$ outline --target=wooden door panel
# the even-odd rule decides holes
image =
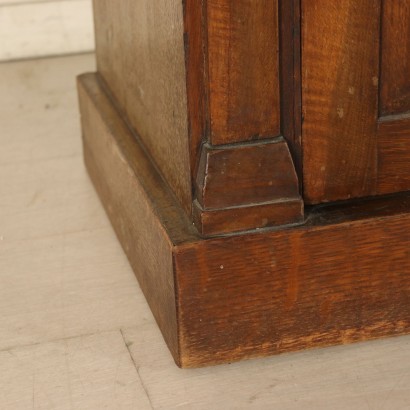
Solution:
[[[377,148],[374,136],[376,128],[378,88],[377,86],[379,37],[374,35],[379,31],[380,17],[380,0],[359,1],[355,0],[346,0],[342,2],[334,0],[303,0],[302,5],[302,83],[303,115],[304,119],[302,133],[304,156],[304,187],[305,199],[311,203],[371,195],[374,191],[377,159]]]
[[[383,2],[382,29],[381,79],[380,106],[380,111],[381,115],[389,115],[410,112],[410,1],[406,0],[391,0]]]
[[[380,103],[379,107],[380,115],[378,127],[378,193],[391,193],[410,189],[410,59],[410,0],[386,0],[382,4],[381,69]]]
[[[409,108],[408,89],[410,82],[410,39],[409,35],[410,19],[410,0],[370,0],[366,1],[348,0],[341,2],[334,0],[302,0],[302,98],[303,120],[302,132],[303,152],[304,195],[306,203],[318,203],[410,190],[410,124],[407,112]]]

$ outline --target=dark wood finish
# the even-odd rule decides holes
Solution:
[[[207,42],[207,16],[206,1],[199,4],[197,0],[186,0],[184,3],[184,33],[186,65],[187,85],[187,94],[190,150],[192,179],[193,182],[196,177],[197,166],[199,161],[201,144],[208,139],[210,126],[209,121],[209,89],[208,85]]]
[[[410,190],[409,162],[410,158],[410,112],[410,50],[409,46],[410,26],[410,1],[372,0],[368,2],[346,1],[342,3],[335,0],[302,0],[302,28],[303,138],[304,198],[307,203],[317,203]]]
[[[210,142],[215,145],[225,144],[280,135],[280,97],[279,74],[279,41],[278,0],[261,0],[254,2],[247,0],[207,0],[207,7],[209,84],[210,92],[209,100],[211,129]]]
[[[298,195],[293,195],[290,209],[281,219],[278,210],[283,208],[281,192],[262,200],[259,194],[264,181],[261,173],[253,173],[254,158],[242,159],[243,166],[228,178],[246,180],[248,198],[235,206],[247,205],[249,211],[261,214],[253,217],[245,216],[244,209],[233,212],[224,208],[231,207],[225,196],[221,197],[218,213],[201,202],[201,193],[195,191],[194,183],[197,178],[202,144],[206,142],[215,146],[244,142],[277,138],[281,133],[281,118],[292,126],[284,125],[283,133],[300,159],[300,151],[293,123],[296,81],[294,72],[295,56],[293,27],[295,23],[293,8],[279,7],[279,1],[265,0],[256,3],[245,0],[211,0],[199,3],[192,0],[178,3],[166,1],[161,7],[145,0],[141,3],[126,1],[119,7],[111,0],[94,1],[96,32],[98,70],[114,103],[147,150],[163,176],[187,212],[191,216],[191,204],[197,197],[200,205],[194,208],[195,221],[207,221],[214,230],[221,220],[221,215],[242,215],[243,222],[224,223],[223,232],[229,225],[251,230],[274,222],[289,221],[296,208],[293,202]],[[290,190],[294,190],[294,167],[287,151],[272,176],[277,181],[278,172],[284,173],[283,180],[290,180]],[[268,208],[264,202],[277,202],[278,196],[281,204],[271,204],[271,215],[267,215]],[[285,79],[282,85],[283,98],[283,112],[281,112],[281,78]],[[213,211],[198,218],[199,210]],[[289,162],[289,171],[283,169],[283,161]],[[200,226],[201,232],[208,231]]]
[[[78,82],[82,123],[85,161],[88,171],[100,196],[111,221],[133,268],[138,274],[139,282],[171,352],[177,360],[179,353],[179,343],[176,332],[177,320],[173,271],[172,243],[170,237],[176,242],[191,236],[187,230],[190,226],[183,211],[174,206],[175,200],[169,202],[172,194],[168,193],[164,183],[123,121],[122,121],[104,92],[95,75],[83,75]],[[151,206],[155,202],[155,209]]]
[[[298,82],[299,63],[296,59],[294,29],[297,25],[298,11],[271,0],[258,2],[224,0],[220,1],[210,0],[199,5],[192,1],[186,1],[184,9],[188,105],[191,154],[191,169],[196,171],[195,179],[193,219],[202,235],[212,235],[248,229],[256,229],[275,224],[300,222],[303,218],[303,207],[298,179],[295,174],[295,165],[284,140],[280,138],[280,145],[274,147],[281,133],[281,118],[284,122],[282,133],[291,146],[296,158],[300,159],[300,128],[296,129],[295,113],[298,109],[295,94]],[[255,139],[261,142],[245,146],[241,145]],[[290,208],[284,212],[284,205],[287,200]],[[200,150],[200,145],[206,141],[206,145]],[[280,97],[281,92],[284,96],[283,102]]]
[[[304,219],[304,206],[303,201],[298,197],[271,201],[266,203],[254,204],[249,204],[230,208],[204,209],[200,203],[195,200],[193,210],[193,220],[196,227],[202,236],[207,237],[238,232],[265,228],[279,225],[294,224],[292,225],[303,223]]]
[[[303,134],[304,199],[309,203],[324,202],[372,195],[376,193],[377,164],[377,141],[375,134],[378,108],[379,40],[380,10],[380,0],[359,1],[347,0],[342,3],[336,0],[302,0],[302,46]]]
[[[96,32],[97,67],[111,93],[113,99],[132,128],[137,132],[140,139],[188,214],[191,212],[192,198],[191,162],[189,148],[188,117],[185,62],[184,31],[182,2],[170,1],[157,2],[150,0],[143,0],[136,2],[132,0],[122,0],[120,5],[114,0],[93,0]]]
[[[279,5],[280,29],[280,71],[281,133],[287,142],[291,152],[300,182],[303,180],[302,170],[302,137],[301,133],[302,121],[301,92],[301,44],[300,21],[301,17],[300,12],[300,0],[280,0]]]
[[[255,143],[239,145],[214,147],[209,145],[204,145],[201,158],[198,176],[196,181],[197,185],[197,200],[206,208],[222,208],[239,206],[251,203],[269,202],[275,199],[299,198],[299,185],[292,159],[287,144],[282,137],[263,143]]]
[[[410,332],[410,194],[334,206],[318,206],[310,209],[306,224],[295,227],[282,227],[202,240],[176,198],[117,111],[94,75],[80,77],[79,83],[86,164],[94,183],[177,364],[183,367],[193,367],[226,362],[306,348],[358,341]]]
[[[98,73],[81,76],[78,81],[86,166],[120,241],[123,246],[176,363],[183,367],[195,367],[319,346],[366,340],[383,336],[410,333],[410,193],[397,194],[410,189],[410,130],[409,69],[410,1],[371,0],[367,2],[326,0],[239,0],[134,1],[94,0],[96,27]],[[350,199],[342,203],[304,207],[302,196],[308,205]],[[392,196],[366,199],[360,197],[396,193]]]
[[[410,0],[386,0],[382,2],[383,6],[382,22],[381,57],[381,81],[380,104],[380,115],[386,115],[401,114],[406,112],[410,114],[410,5]]]
[[[386,117],[378,123],[378,142],[379,156],[378,167],[380,176],[378,180],[378,192],[388,193],[392,193],[409,190],[410,185],[410,116],[403,117],[392,120]]]
[[[410,332],[410,196],[398,200],[377,202],[358,210],[360,219],[349,206],[347,214],[323,210],[312,216],[308,225],[291,229],[283,229],[257,234],[210,240],[178,247],[175,256],[178,287],[179,334],[182,341],[181,360],[184,367],[200,366],[205,364],[229,362],[240,359],[333,344],[343,344]],[[386,255],[386,243],[391,251]]]
[[[303,222],[303,202],[299,194],[299,182],[286,141],[281,137],[267,141],[244,144],[240,145],[214,146],[207,144],[203,146],[196,183],[197,203],[194,204],[194,221],[201,234],[209,235],[239,231],[281,224]],[[286,204],[290,205],[287,210]]]

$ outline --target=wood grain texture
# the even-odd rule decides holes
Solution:
[[[183,13],[182,1],[177,0],[167,0],[161,3],[145,0],[136,2],[131,0],[122,1],[120,6],[113,0],[94,0],[94,6],[96,33],[97,61],[98,72],[102,75],[119,107],[141,139],[146,148],[186,211],[190,213],[192,198],[188,129]]]
[[[189,0],[184,3],[185,48],[186,56],[188,107],[191,157],[191,171],[196,172],[200,155],[200,146],[205,140],[215,145],[247,141],[254,139],[275,137],[281,134],[281,119],[286,118],[283,134],[288,141],[295,141],[293,126],[289,127],[294,121],[293,110],[294,64],[293,7],[283,6],[279,10],[277,1],[250,2],[246,1],[216,1],[202,2],[200,6],[195,0]],[[283,112],[281,108],[280,93],[286,94]],[[286,81],[280,84],[280,77],[284,77]],[[283,36],[279,36],[279,29],[283,31]]]
[[[300,161],[300,139],[297,135],[295,115],[296,109],[297,68],[294,33],[298,12],[293,5],[282,6],[276,1],[251,2],[247,1],[211,1],[199,5],[189,0],[185,5],[186,52],[191,153],[191,167],[196,170],[193,215],[194,221],[201,234],[208,235],[262,228],[273,224],[300,222],[303,217],[303,205],[299,194],[300,188],[293,160],[286,142],[282,137],[277,137],[281,132],[281,117],[284,122],[284,136]],[[265,139],[257,143],[248,141],[261,138]],[[285,209],[285,200],[289,200],[289,209]],[[280,98],[282,92],[285,96],[282,102]],[[199,145],[205,141],[201,150]]]
[[[410,336],[400,337],[271,357],[228,365],[182,371],[177,368],[147,305],[83,166],[78,113],[73,79],[76,73],[94,69],[94,55],[23,61],[0,65],[0,124],[0,201],[0,409],[7,410],[48,409],[53,410],[150,409],[143,385],[153,408],[172,410],[259,410],[263,409],[310,410],[381,409],[408,410],[410,401]],[[135,368],[126,349],[131,352]]]
[[[193,210],[193,221],[200,234],[205,237],[227,234],[251,230],[257,230],[278,225],[297,224],[303,223],[304,219],[304,207],[303,202],[300,197],[296,196],[295,198],[291,198],[279,200],[275,200],[258,204],[251,204],[235,207],[211,209],[205,209],[195,200]]]
[[[207,53],[207,21],[206,2],[202,2],[199,6],[197,0],[187,0],[183,2],[184,8],[184,29],[187,88],[188,119],[189,129],[190,152],[192,181],[196,178],[196,173],[201,153],[200,152],[201,144],[208,139],[209,127],[209,90],[207,78],[208,74]]]
[[[266,202],[278,199],[294,198],[299,196],[299,187],[298,180],[287,144],[282,138],[263,143],[257,143],[219,147],[214,147],[204,144],[196,184],[197,200],[207,209],[231,207],[249,204]]]
[[[397,1],[393,0],[383,0],[381,55],[381,79],[380,102],[380,115],[389,115],[410,112],[410,21],[410,0]]]
[[[388,194],[397,192],[410,190],[410,117],[403,116],[402,118],[389,119],[389,117],[385,117],[378,125],[378,170],[379,174],[378,185],[378,193]]]
[[[206,143],[202,148],[195,188],[196,198],[194,205],[194,221],[197,228],[203,235],[209,235],[263,228],[268,226],[292,223],[297,223],[303,221],[303,202],[299,192],[299,183],[294,164],[287,143],[280,137],[269,141],[221,146],[212,146]]]
[[[334,344],[344,344],[389,335],[410,333],[410,197],[407,196],[394,202],[373,202],[366,207],[351,208],[314,214],[307,226],[210,240],[178,247],[175,256],[177,280],[182,366],[191,367],[232,361],[247,358]]]
[[[371,195],[375,193],[375,185],[377,174],[377,141],[375,136],[378,105],[379,45],[380,0],[371,0],[367,2],[348,0],[342,3],[334,0],[302,0],[302,90],[303,102],[304,198],[309,203],[324,202]]]
[[[94,74],[80,78],[86,163],[112,223],[138,277],[142,288],[177,364],[183,367],[195,367],[333,344],[341,344],[410,332],[410,194],[327,207],[319,206],[311,209],[306,225],[269,229],[210,239],[201,239],[175,198],[108,100]]]
[[[409,190],[410,124],[408,120],[409,72],[410,57],[408,43],[410,20],[410,3],[406,1],[383,1],[373,0],[367,3],[350,1],[341,4],[335,1],[307,0],[302,3],[302,51],[303,67],[302,71],[303,107],[304,199],[309,203],[316,203]]]
[[[258,2],[223,0],[198,3],[191,0],[181,3],[181,11],[175,0],[168,0],[164,9],[146,2],[135,3],[127,2],[119,8],[111,0],[95,3],[98,70],[111,94],[111,98],[136,132],[164,177],[190,215],[192,198],[191,179],[195,180],[201,153],[200,147],[205,141],[216,146],[276,137],[281,134],[281,90],[285,94],[283,119],[291,126],[284,126],[285,138],[292,141],[292,149],[300,154],[294,125],[295,55],[293,28],[296,18],[292,7],[279,9],[278,1],[265,0]],[[236,180],[242,171],[252,193],[245,204],[272,201],[258,198],[261,187],[266,181],[246,167],[241,171],[233,172],[229,179]],[[289,158],[288,151],[273,175],[277,181],[277,173],[284,172],[281,163]],[[289,179],[294,178],[294,164],[289,169]],[[224,203],[227,197],[224,193],[218,202]],[[286,192],[281,196],[276,194],[275,199],[287,197]],[[280,86],[280,77],[286,77],[286,81]],[[286,17],[279,22],[279,12]],[[280,65],[280,48],[284,63]],[[294,190],[293,179],[288,190]],[[133,20],[139,22],[135,28],[132,24]],[[284,34],[281,44],[280,29]],[[179,66],[182,57],[185,66]],[[162,42],[168,46],[165,51]],[[266,162],[266,156],[259,162]],[[249,164],[256,161],[252,157]]]
[[[300,189],[302,193],[303,168],[302,159],[302,130],[301,81],[301,19],[300,0],[279,1],[280,41],[280,81],[281,119],[281,133],[287,142],[291,152],[300,183]]]
[[[145,158],[140,147],[135,143],[132,135],[121,120],[104,93],[95,75],[85,75],[79,78],[79,90],[84,140],[84,152],[87,168],[120,240],[125,245],[124,249],[137,275],[139,282],[170,349],[177,361],[179,349],[176,330],[177,320],[175,303],[172,252],[173,243],[169,236],[177,243],[180,237],[190,236],[189,224],[183,211],[170,205],[167,198],[172,196],[150,162]],[[137,180],[136,173],[144,180],[143,185]],[[155,198],[155,207],[148,204]],[[161,220],[156,216],[160,212]],[[180,222],[181,217],[184,223]]]
[[[215,145],[231,143],[260,138],[274,137],[280,135],[280,98],[279,75],[279,41],[278,0],[262,0],[255,2],[247,0],[208,0],[207,5],[209,86],[210,92],[210,105],[211,143]]]

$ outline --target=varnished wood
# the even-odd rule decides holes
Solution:
[[[86,161],[90,174],[105,205],[112,223],[133,267],[177,364],[184,367],[194,367],[313,347],[350,342],[410,332],[410,194],[327,207],[319,206],[310,210],[307,222],[303,226],[262,230],[219,238],[202,239],[192,225],[173,194],[112,105],[94,74],[80,77],[80,98],[82,107]]]
[[[180,227],[190,226],[187,222],[181,224],[177,222],[179,218],[185,219],[185,212],[169,205],[169,196],[162,180],[133,137],[112,106],[98,81],[94,75],[84,75],[78,83],[82,121],[85,161],[89,173],[99,194],[103,198],[106,211],[112,222],[117,234],[134,269],[139,272],[138,277],[140,285],[148,300],[152,311],[161,329],[168,346],[175,357],[178,357],[178,340],[175,332],[177,316],[174,295],[172,245],[170,237],[176,242],[179,237],[188,238],[187,231],[179,232]],[[148,203],[155,203],[157,211],[152,208]],[[161,219],[157,217],[159,208],[164,208],[160,211]],[[162,296],[150,298],[154,294]],[[161,186],[163,190],[154,188]]]
[[[376,0],[366,2],[348,1],[344,2],[317,0],[302,0],[302,30],[303,150],[304,198],[307,203],[317,203],[410,190],[409,167],[410,156],[409,89],[409,51],[410,1]]]
[[[381,49],[381,75],[380,110],[381,115],[394,115],[410,112],[410,49],[409,45],[410,39],[410,0],[397,1],[393,0],[383,1]]]
[[[96,45],[97,67],[119,108],[141,140],[186,211],[190,214],[192,198],[191,170],[189,148],[184,36],[183,11],[182,2],[168,0],[161,3],[150,0],[135,1],[130,0],[121,1],[121,5],[111,0],[94,0],[94,9],[96,32]]]
[[[321,346],[350,343],[390,335],[410,333],[410,196],[399,199],[373,203],[367,207],[349,208],[344,212],[324,209],[313,213],[307,226],[207,241],[179,246],[176,251],[176,265],[180,319],[179,334],[182,342],[181,359],[183,366],[192,367]],[[391,251],[386,255],[386,243]]]
[[[291,224],[293,225],[303,223],[304,217],[304,208],[303,201],[298,197],[293,198],[280,199],[258,204],[247,204],[242,206],[227,208],[216,208],[206,209],[197,201],[194,202],[193,213],[193,221],[200,234],[205,237],[227,234],[275,226]]]
[[[149,3],[123,2],[119,8],[110,0],[94,1],[96,24],[98,70],[117,108],[133,129],[186,211],[191,217],[191,203],[197,199],[202,206],[194,208],[194,220],[206,221],[215,228],[222,219],[213,211],[198,219],[199,209],[216,211],[201,202],[201,192],[197,191],[196,180],[203,177],[198,172],[202,144],[207,143],[214,146],[276,138],[281,134],[281,118],[293,125],[295,84],[293,35],[289,30],[294,23],[293,9],[279,8],[278,1],[265,0],[257,3],[241,0],[208,1],[200,3],[190,0],[183,2],[167,1],[163,8]],[[226,223],[223,232],[230,225],[252,230],[273,222],[288,221],[296,208],[292,205],[284,217],[280,219],[277,203],[272,206],[272,215],[266,219],[266,203],[285,199],[287,190],[295,191],[295,166],[287,151],[272,174],[275,180],[280,172],[282,181],[290,181],[290,186],[284,192],[277,191],[267,199],[260,198],[261,173],[256,173],[251,169],[256,163],[253,157],[248,160],[242,156],[242,166],[227,177],[233,180],[247,181],[246,200],[234,206],[251,205],[247,208],[257,214],[253,217],[245,216],[244,209],[235,213],[227,210],[231,205],[224,192],[219,201],[218,215],[243,215],[243,222]],[[298,153],[294,127],[285,125],[283,135]],[[135,29],[128,33],[131,20],[135,22]],[[286,23],[279,19],[279,12],[285,16]],[[283,160],[289,163],[287,169],[283,168]],[[280,78],[286,78],[281,87]],[[285,97],[282,104],[281,89]],[[238,146],[238,156],[243,151]],[[280,36],[280,29],[286,34]]]
[[[406,165],[401,170],[391,169],[391,157],[397,152],[397,164],[407,164],[408,152],[406,135],[410,135],[408,123],[391,115],[377,119],[393,90],[401,93],[401,100],[406,101],[407,61],[405,36],[400,37],[399,28],[406,32],[409,19],[407,1],[399,2],[373,0],[371,6],[353,1],[340,7],[338,2],[304,1],[300,10],[300,1],[251,3],[242,0],[234,3],[230,0],[201,2],[167,2],[163,9],[153,5],[126,3],[117,8],[110,0],[95,2],[98,68],[118,108],[135,131],[187,213],[191,216],[192,204],[202,194],[195,191],[202,144],[220,145],[283,136],[288,143],[299,178],[299,188],[303,194],[306,203],[316,203],[409,190]],[[388,129],[399,129],[400,139],[395,139],[381,133],[388,121],[392,123]],[[303,153],[302,146],[301,82],[303,82]],[[127,29],[131,20],[138,22],[136,30]],[[248,198],[248,203],[259,203],[258,195]],[[400,53],[402,57],[400,64],[391,64]],[[164,38],[169,42],[166,49],[161,45]],[[259,183],[255,178],[255,193]],[[300,35],[301,19],[303,31]]]
[[[282,138],[263,143],[256,143],[231,146],[214,147],[205,145],[203,149],[197,181],[197,198],[202,205],[207,208],[220,208],[238,206],[250,203],[259,203],[271,201],[277,199],[295,198],[299,196],[299,189],[298,180],[287,144]]]
[[[284,138],[280,137],[275,139],[259,142],[236,145],[219,146],[215,147],[208,144],[203,146],[196,182],[196,202],[194,206],[194,221],[201,234],[208,235],[226,233],[283,224],[303,222],[303,202],[299,192],[299,182],[291,155],[287,144]]]
[[[377,104],[378,92],[380,0],[361,2],[354,0],[347,0],[342,3],[335,0],[302,0],[302,84],[303,96],[304,198],[309,203],[323,202],[370,195],[374,194],[377,174],[377,142],[375,135],[378,108]]]
[[[46,409],[80,408],[84,410],[117,409],[125,410],[180,409],[242,410],[259,409],[378,409],[385,403],[386,410],[406,409],[410,396],[410,336],[264,358],[231,365],[178,371],[116,239],[82,164],[79,122],[73,78],[79,71],[94,70],[94,55],[86,55],[0,64],[0,115],[2,127],[0,134],[0,192],[1,202],[0,223],[3,239],[0,243],[0,410],[17,410]],[[45,104],[52,105],[45,111]]]
[[[210,142],[215,145],[232,143],[260,138],[274,137],[280,135],[280,97],[279,74],[279,37],[278,0],[260,0],[256,3],[245,0],[207,0],[207,7],[209,84],[210,92],[209,102],[210,110]]]
[[[208,139],[210,126],[209,121],[209,99],[207,51],[207,21],[206,2],[203,2],[199,5],[197,0],[186,0],[184,3],[184,35],[186,67],[189,134],[191,165],[191,173],[192,181],[195,181],[197,168],[200,156],[200,152],[201,144]]]
[[[378,144],[379,156],[378,167],[380,176],[378,180],[378,192],[383,193],[392,193],[409,190],[410,184],[410,116],[401,116],[401,118],[393,118],[385,117],[378,125]]]
[[[302,159],[302,137],[301,133],[302,121],[301,92],[301,35],[300,31],[301,25],[300,4],[300,0],[292,0],[290,1],[279,1],[280,39],[280,79],[281,127],[281,133],[287,142],[291,152],[300,183],[300,186],[303,178],[302,170],[303,168]],[[299,190],[303,191],[301,185]]]
[[[166,1],[161,7],[151,2],[125,2],[118,7],[113,0],[95,1],[96,16],[98,73],[80,77],[79,84],[86,166],[178,366],[193,367],[325,345],[343,343],[410,332],[410,194],[398,194],[410,188],[410,126],[407,108],[407,43],[399,36],[399,27],[407,32],[407,0],[400,2],[373,0],[369,2],[309,0],[251,2],[247,0]],[[313,204],[349,199],[344,203],[303,207],[304,203]],[[406,61],[392,68],[389,63],[401,53]],[[384,194],[396,195],[365,200],[360,198]]]
[[[300,160],[300,146],[294,119],[296,110],[294,92],[297,86],[294,40],[293,28],[297,19],[292,7],[279,6],[277,1],[253,3],[245,1],[229,1],[206,1],[200,6],[190,0],[185,4],[184,13],[189,120],[190,125],[191,165],[196,172],[195,179],[193,219],[201,234],[208,235],[233,232],[238,230],[255,229],[275,224],[300,222],[303,218],[303,205],[299,194],[300,186],[295,173],[295,164],[283,138],[278,146],[274,146],[281,131],[281,117],[284,122],[283,134]],[[237,143],[260,138],[266,138],[259,144],[243,146]],[[286,200],[290,209],[284,210]],[[200,143],[207,142],[200,151]],[[280,29],[284,33],[279,37]]]

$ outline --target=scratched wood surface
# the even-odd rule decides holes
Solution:
[[[175,365],[93,189],[83,166],[74,79],[76,74],[93,69],[93,55],[0,65],[0,249],[0,406],[1,410],[50,409],[234,409],[408,409],[410,405],[410,336],[288,355],[198,370],[180,370]]]

